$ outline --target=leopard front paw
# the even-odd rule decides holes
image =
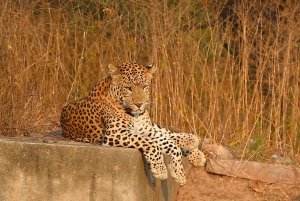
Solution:
[[[179,183],[180,186],[184,186],[186,183],[186,178],[185,173],[183,167],[182,168],[180,164],[180,167],[172,167],[172,164],[169,164],[168,168],[171,176],[174,178],[177,183]]]
[[[178,137],[182,139],[179,141],[179,145],[182,149],[183,148],[187,150],[192,150],[198,147],[198,146],[200,142],[199,137],[195,135],[188,133],[181,133],[181,135],[182,136]]]
[[[168,176],[167,169],[164,163],[159,163],[161,164],[156,163],[154,164],[150,164],[150,169],[154,177],[161,180],[167,179]]]
[[[193,149],[195,150],[189,151],[188,151],[187,155],[186,153],[186,157],[193,166],[196,167],[204,166],[206,161],[206,159],[204,153],[202,152],[198,149]]]

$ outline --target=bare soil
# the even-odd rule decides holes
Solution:
[[[176,200],[177,201],[241,201],[270,201],[274,200],[287,201],[300,201],[300,186],[281,184],[271,184],[255,181],[250,180],[218,175],[210,174],[206,172],[204,167],[199,168],[191,168],[188,177],[187,182],[185,186],[179,188],[178,194]]]

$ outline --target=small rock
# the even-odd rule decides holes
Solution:
[[[275,154],[271,156],[271,161],[276,163],[291,164],[292,162],[290,158],[289,157],[285,157],[279,156]]]
[[[234,157],[229,150],[224,147],[225,146],[214,144],[203,144],[202,146],[202,150],[205,154],[213,156],[211,157],[214,158],[218,158],[229,159],[233,159]]]
[[[204,138],[200,141],[202,141],[202,144],[212,144],[213,143],[211,139],[209,138]]]

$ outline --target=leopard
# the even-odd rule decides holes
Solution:
[[[156,74],[156,68],[153,63],[145,66],[134,62],[128,62],[117,66],[110,64],[108,66],[108,74],[103,80],[96,84],[87,97],[77,100],[66,105],[62,109],[60,121],[64,136],[68,139],[76,141],[93,143],[108,146],[128,148],[133,148],[141,151],[144,157],[149,165],[150,171],[155,178],[163,180],[168,178],[168,169],[171,175],[182,187],[186,182],[186,176],[183,165],[183,157],[187,158],[190,164],[196,167],[202,166],[206,163],[205,155],[198,148],[200,140],[197,135],[190,133],[177,133],[152,122],[148,111],[151,104],[150,96],[152,83],[152,79]],[[168,165],[165,164],[164,155],[170,156]]]

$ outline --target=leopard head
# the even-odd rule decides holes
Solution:
[[[110,93],[115,102],[119,102],[126,111],[126,112],[132,115],[140,115],[146,111],[150,104],[150,94],[151,80],[155,72],[154,64],[149,65],[145,66],[135,63],[125,63],[116,67],[113,65],[109,64],[109,74],[111,77]]]

